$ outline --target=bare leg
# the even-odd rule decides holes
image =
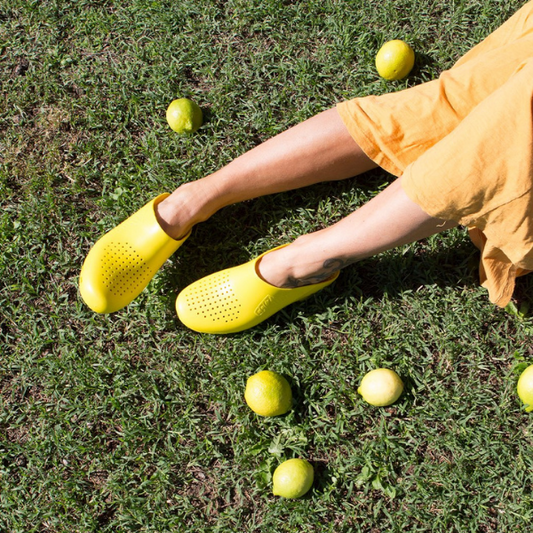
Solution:
[[[330,109],[276,136],[239,157],[215,173],[200,180],[182,185],[157,208],[158,220],[162,227],[171,237],[179,238],[185,235],[193,225],[207,219],[222,207],[260,196],[302,187],[320,182],[345,179],[375,168],[376,164],[365,155],[349,134],[336,110]]]
[[[321,282],[328,278],[331,274],[352,263],[394,247],[416,241],[456,226],[456,222],[439,220],[429,216],[405,194],[399,178],[365,205],[337,223],[325,229],[300,237],[288,246],[275,251],[264,256],[259,265],[259,271],[264,280],[275,286],[289,288]]]
[[[180,186],[167,200],[158,205],[158,220],[165,231],[175,239],[185,235],[193,225],[208,218],[222,207],[251,198],[301,187],[325,181],[345,179],[376,167],[351,137],[335,109],[330,109],[292,128],[249,151],[215,173],[197,181]],[[455,223],[432,218],[408,198],[402,188],[400,178],[365,205],[333,226],[301,237],[288,246],[264,256],[259,266],[260,275],[270,284],[280,287],[294,287],[320,282],[345,266],[388,249],[421,239],[455,226]]]

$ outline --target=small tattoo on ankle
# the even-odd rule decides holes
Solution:
[[[288,281],[280,288],[296,288],[308,285],[316,284],[324,282],[334,274],[352,263],[353,261],[349,260],[345,260],[338,258],[331,258],[324,261],[321,272],[302,278],[289,277]]]
[[[331,258],[326,260],[325,260],[323,264],[323,268],[329,270],[330,274],[339,271],[354,262],[348,259]]]

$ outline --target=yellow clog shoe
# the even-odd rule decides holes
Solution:
[[[111,313],[119,310],[127,305],[140,294],[167,259],[178,249],[188,236],[180,240],[175,240],[168,236],[159,225],[155,213],[155,206],[170,194],[166,193],[157,197],[97,241],[90,251],[83,264],[79,282],[81,295],[86,304],[96,313]]]
[[[234,333],[248,329],[260,323],[291,303],[304,299],[332,283],[339,276],[338,271],[324,282],[291,289],[278,288],[264,281],[258,274],[257,267],[260,260],[265,254],[262,255],[242,265],[212,274],[193,283],[180,292],[176,301],[176,308],[179,319],[190,329],[202,333],[221,334]]]

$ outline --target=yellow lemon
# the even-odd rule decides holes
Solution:
[[[529,412],[533,411],[533,365],[530,365],[523,371],[518,381],[517,387],[517,391],[518,395],[521,400],[525,405],[525,411]]]
[[[307,461],[303,459],[290,459],[280,464],[273,473],[273,493],[274,495],[292,499],[301,497],[311,488],[314,478],[314,470],[311,464]]]
[[[167,109],[166,115],[167,121],[172,130],[180,134],[187,133],[192,133],[199,129],[203,122],[203,115],[199,106],[194,102],[186,98],[180,98],[171,102]]]
[[[357,392],[362,396],[365,401],[374,406],[387,406],[392,404],[399,398],[403,391],[403,383],[399,376],[392,370],[384,368],[380,368],[371,371],[364,376],[359,387]]]
[[[271,371],[264,370],[248,378],[245,391],[245,400],[249,407],[256,413],[262,416],[277,416],[285,413],[291,409],[292,405],[292,392],[289,384],[283,376]]]
[[[376,56],[375,62],[377,70],[380,76],[388,80],[398,80],[406,77],[414,66],[415,56],[413,49],[408,44],[401,40],[392,40],[385,43],[378,52]]]

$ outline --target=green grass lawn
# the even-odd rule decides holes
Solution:
[[[435,77],[524,3],[507,0],[225,0],[0,0],[0,531],[9,533],[102,532],[527,532],[533,518],[533,418],[522,410],[515,389],[519,372],[533,361],[533,319],[492,306],[477,279],[478,254],[462,228],[383,254],[346,269],[334,285],[303,303],[295,304],[250,331],[229,336],[200,335],[183,328],[173,309],[176,293],[200,276],[231,266],[341,218],[372,197],[393,178],[380,170],[356,179],[259,199],[227,208],[199,227],[133,304],[112,316],[96,316],[81,302],[76,288],[82,260],[96,239],[157,194],[206,175],[258,143],[345,98],[398,90]],[[242,398],[247,377],[263,368],[286,374],[295,395],[294,409],[286,416],[270,419],[256,417]],[[306,497],[292,502],[271,496],[271,474],[282,459],[306,457],[315,466],[315,484]],[[379,366],[396,369],[407,388],[394,407],[371,408],[355,393],[363,373]],[[396,37],[408,41],[418,54],[415,69],[406,80],[389,83],[378,78],[372,61],[382,42]],[[189,96],[203,108],[206,123],[195,135],[181,138],[165,124],[166,106],[177,96]],[[515,310],[532,300],[533,278],[525,276],[517,284]]]

